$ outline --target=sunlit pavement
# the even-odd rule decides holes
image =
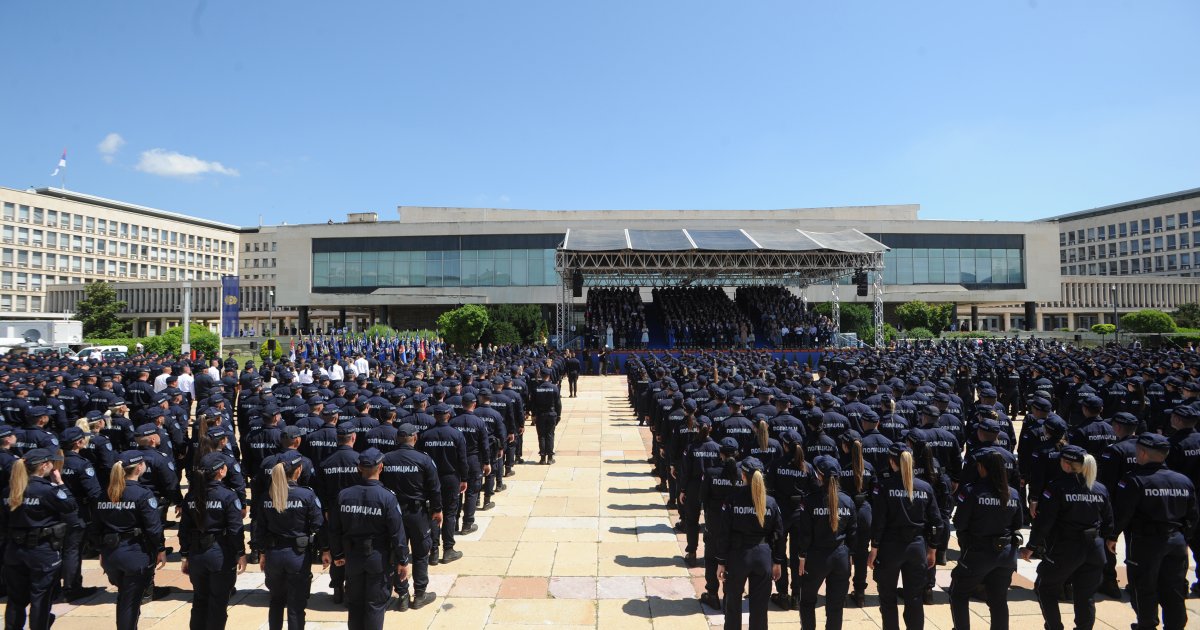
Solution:
[[[581,377],[579,398],[563,398],[564,418],[558,428],[556,465],[518,464],[516,476],[505,479],[509,489],[495,496],[496,509],[477,513],[478,532],[458,538],[463,559],[431,568],[430,591],[437,594],[436,602],[420,610],[388,611],[385,626],[398,628],[515,629],[553,626],[558,630],[581,628],[659,629],[720,627],[724,617],[696,601],[703,585],[702,569],[688,569],[683,562],[683,537],[672,530],[677,515],[666,510],[666,495],[657,492],[647,464],[649,431],[638,426],[627,403],[624,377]],[[115,591],[108,585],[96,559],[84,562],[85,585],[109,586],[109,590],[76,605],[55,604],[56,630],[111,628],[115,622]],[[157,573],[157,585],[177,587],[178,592],[143,606],[140,628],[188,628],[191,589],[175,555],[167,568]],[[267,594],[256,565],[238,578],[238,591],[229,610],[229,629],[266,628]],[[1009,597],[1012,628],[1042,628],[1040,611],[1031,589],[1037,564],[1021,563]],[[308,607],[308,628],[346,628],[346,610],[331,601],[327,574],[317,573]],[[951,626],[946,592],[957,551],[950,551],[950,565],[939,568],[935,605],[925,608],[928,629],[949,630]],[[1099,597],[1096,627],[1127,629],[1135,618],[1128,604]],[[849,629],[881,627],[872,584],[865,609],[846,607],[844,625]],[[769,608],[771,628],[799,628],[798,612]],[[986,628],[989,620],[985,603],[972,601],[973,627]],[[535,429],[527,427],[525,450],[528,463],[538,461]],[[1200,600],[1188,600],[1190,622],[1200,624]],[[1071,605],[1060,603],[1064,624],[1071,628]],[[817,608],[817,623],[824,628],[823,608]],[[1124,586],[1124,566],[1117,567]],[[179,547],[173,535],[166,544]]]

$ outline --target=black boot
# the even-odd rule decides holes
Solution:
[[[411,603],[411,609],[419,609],[433,602],[436,598],[436,594],[431,592],[424,593],[415,593]]]
[[[338,604],[343,604],[344,600],[344,587],[334,587],[333,590],[332,599],[333,603]]]
[[[432,548],[430,552],[429,559],[429,566],[437,566],[440,562],[440,550],[437,548]]]
[[[404,612],[410,609],[412,598],[408,592],[405,592],[398,595],[395,607],[397,611]]]

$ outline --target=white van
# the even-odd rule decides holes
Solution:
[[[105,353],[115,352],[128,353],[128,346],[122,345],[106,345],[104,346],[91,346],[80,350],[78,356],[78,360],[101,359]]]

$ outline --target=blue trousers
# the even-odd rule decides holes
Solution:
[[[1093,597],[1101,581],[1104,562],[1103,543],[1097,538],[1094,543],[1086,546],[1079,543],[1058,543],[1040,562],[1037,569],[1038,577],[1035,583],[1035,590],[1043,616],[1046,630],[1063,630],[1058,604],[1058,598],[1064,584],[1070,582],[1073,586],[1075,628],[1085,630],[1092,628],[1095,620],[1095,606]]]
[[[144,592],[153,584],[154,572],[151,558],[141,546],[128,540],[111,549],[102,550],[102,566],[109,580],[118,590],[116,613],[117,630],[136,630]]]
[[[384,617],[391,592],[392,573],[375,573],[355,572],[346,575],[346,601],[349,612],[348,619],[348,630],[382,630]]]
[[[269,592],[268,626],[270,630],[282,630],[286,611],[287,626],[289,630],[304,630],[306,618],[306,608],[311,592],[312,574],[310,560],[307,553],[297,553],[291,546],[266,550],[265,584]]]
[[[839,630],[842,626],[844,604],[850,581],[850,561],[849,550],[844,544],[835,549],[810,550],[806,562],[806,574],[800,577],[800,591],[799,608],[802,630],[816,630],[815,611],[819,588],[823,582],[826,587],[826,630]]]
[[[924,625],[923,594],[926,583],[926,559],[927,549],[923,537],[919,536],[911,541],[884,541],[878,552],[874,576],[879,595],[882,630],[899,630],[898,593],[902,594],[904,601],[904,615],[905,625],[908,630],[922,630]],[[903,591],[898,590],[899,579],[903,579]]]
[[[1181,533],[1175,531],[1164,539],[1134,534],[1131,542],[1127,543],[1127,566],[1132,595],[1132,603],[1137,616],[1137,627],[1141,630],[1152,630],[1158,626],[1160,606],[1164,630],[1184,629],[1187,624],[1187,611],[1185,605],[1187,586],[1188,546]]]
[[[952,580],[949,591],[951,615],[955,630],[970,630],[969,601],[974,589],[982,583],[986,590],[986,598],[989,609],[991,630],[1007,630],[1009,626],[1009,612],[1007,602],[1007,592],[1016,568],[1015,547],[1011,545],[1001,552],[968,550],[964,552],[952,573]]]
[[[725,581],[725,619],[724,626],[725,630],[741,630],[741,601],[748,585],[749,591],[749,630],[767,630],[767,613],[772,584],[771,578],[773,562],[770,547],[764,543],[740,549],[731,549],[726,567],[728,574]]]
[[[447,550],[453,549],[455,545],[455,533],[458,529],[458,514],[461,497],[459,490],[460,481],[457,475],[440,475],[440,482],[444,520],[442,525],[433,524],[431,531],[433,549],[439,549],[439,544]]]
[[[8,599],[5,612],[5,629],[20,629],[25,627],[28,609],[29,630],[48,630],[52,622],[50,613],[60,576],[61,558],[58,552],[51,549],[47,542],[33,548],[25,548],[10,542],[6,551],[6,562],[3,570],[8,592]]]
[[[429,515],[423,511],[403,511],[403,523],[410,549],[411,565],[411,573],[414,593],[419,595],[425,593],[429,582],[429,558],[431,546],[431,531],[432,525]],[[400,580],[398,574],[395,581],[396,592],[402,594],[409,592],[409,579]]]

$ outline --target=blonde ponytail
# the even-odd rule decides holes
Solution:
[[[914,484],[913,457],[911,451],[905,451],[900,454],[899,465],[902,483],[910,501],[914,499]]]
[[[863,492],[864,465],[863,448],[860,440],[854,440],[851,445],[852,467],[855,479],[855,494]]]
[[[15,511],[19,506],[23,504],[25,492],[27,488],[29,480],[29,472],[25,460],[22,458],[13,463],[9,484],[9,496],[8,498],[10,511]]]
[[[750,485],[752,497],[756,514],[760,527],[765,527],[766,505],[766,498],[767,496],[765,484],[761,471],[756,470],[753,474]]]
[[[827,482],[827,494],[829,513],[831,531],[836,534],[839,527],[839,478],[835,475],[829,475]]]
[[[288,492],[288,485],[287,474],[284,466],[281,462],[275,464],[272,470],[269,494],[275,510],[279,513],[285,512],[287,508]]]
[[[1083,462],[1070,462],[1069,467],[1072,473],[1082,475],[1084,483],[1088,490],[1092,490],[1094,486],[1097,476],[1097,464],[1094,458],[1091,454],[1085,454]]]
[[[118,464],[112,472],[111,470],[107,490],[107,495],[110,501],[115,503],[119,502],[126,488],[126,480],[127,470]]]
[[[756,425],[756,430],[759,448],[763,451],[767,451],[769,444],[769,435],[767,423],[765,420],[759,420]]]

